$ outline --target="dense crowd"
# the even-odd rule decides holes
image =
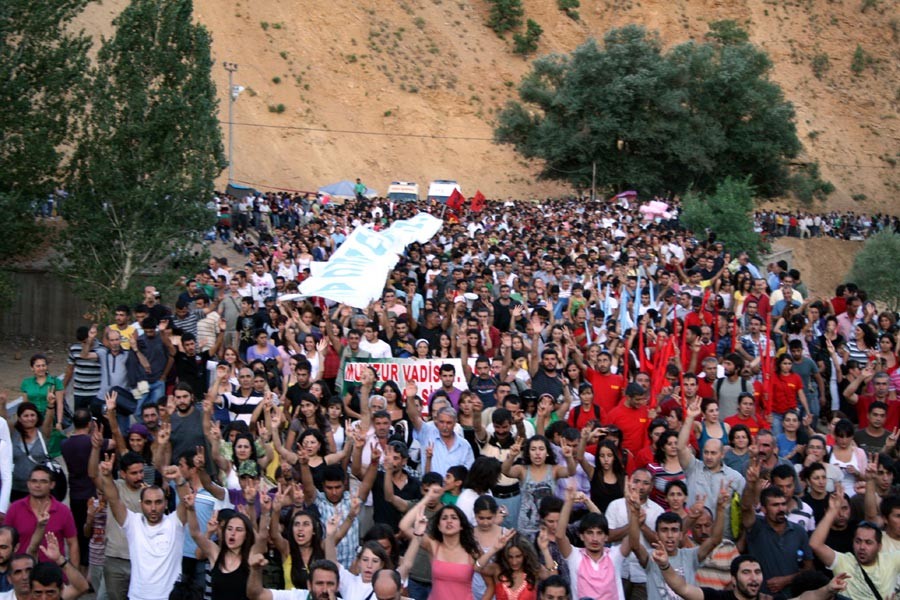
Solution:
[[[99,600],[157,600],[168,597],[255,600],[432,598],[437,600],[492,599],[851,598],[855,600],[893,598],[900,567],[900,499],[894,486],[900,422],[897,315],[880,311],[855,284],[840,285],[832,298],[811,294],[799,271],[782,261],[756,265],[745,249],[726,247],[713,232],[686,231],[676,216],[645,221],[636,202],[490,203],[479,211],[359,198],[340,205],[308,197],[253,204],[220,195],[218,234],[241,251],[245,265],[213,257],[205,268],[182,279],[178,294],[164,298],[149,285],[138,303],[116,307],[111,321],[78,328],[62,379],[50,374],[46,356],[34,355],[18,401],[3,400],[9,422],[0,420],[0,599],[76,598],[91,588]],[[384,228],[421,210],[444,217],[445,226],[430,242],[410,245],[386,281],[368,281],[382,296],[363,310],[297,294],[314,261],[327,260],[357,226]],[[784,235],[831,235],[823,223],[761,213],[757,224]],[[438,382],[424,394],[417,372]],[[868,218],[869,229],[890,223]]]

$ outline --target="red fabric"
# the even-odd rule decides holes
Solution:
[[[732,430],[737,425],[744,425],[750,430],[751,436],[755,438],[756,435],[760,429],[765,428],[756,418],[749,418],[745,419],[738,415],[734,415],[728,418],[724,421]]]
[[[623,439],[621,446],[635,456],[644,446],[649,444],[647,433],[649,422],[648,409],[647,405],[637,408],[630,408],[624,402],[609,413],[608,424],[617,426],[622,432]]]
[[[699,327],[703,325],[714,326],[715,321],[714,316],[709,310],[702,310],[698,312],[693,310],[685,316],[685,328],[689,327],[693,325]]]
[[[846,312],[847,303],[845,297],[834,297],[830,301],[836,316]]]
[[[745,307],[748,301],[756,301],[758,306],[758,314],[764,319],[768,316],[771,310],[771,306],[769,296],[765,294],[760,295],[752,294],[748,294],[744,301]]]
[[[629,476],[635,471],[640,468],[645,468],[654,461],[654,453],[652,445],[649,444],[634,455],[633,459],[629,461],[626,467],[626,471]]]
[[[868,425],[868,409],[871,403],[877,399],[872,395],[859,395],[858,402],[856,406],[859,424],[858,430],[865,429]],[[885,399],[888,408],[884,427],[889,431],[891,431],[900,425],[900,401]]]
[[[477,190],[474,196],[471,201],[471,210],[474,212],[480,212],[484,209],[485,205],[486,198],[481,192]]]
[[[789,410],[798,408],[798,392],[803,390],[803,383],[801,377],[793,372],[786,375],[779,374],[772,377],[772,388],[771,409],[773,413],[782,414]]]
[[[589,368],[585,370],[585,379],[592,385],[595,398],[595,403],[600,406],[603,415],[607,415],[618,405],[624,392],[625,382],[624,378],[620,375],[610,373],[606,375],[603,375],[593,369]]]
[[[465,198],[458,189],[454,189],[451,195],[447,201],[447,206],[454,211],[459,211],[463,206],[465,202]]]

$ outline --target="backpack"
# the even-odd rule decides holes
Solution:
[[[724,382],[727,378],[723,377],[718,379],[714,385],[717,400],[721,394],[721,388]],[[741,385],[741,393],[745,393],[748,392],[748,384],[747,380],[743,377],[739,377]]]
[[[582,410],[582,404],[573,409],[573,422],[577,425],[579,417],[581,416]],[[596,404],[592,404],[594,416],[598,423],[602,422],[601,419],[600,408]]]

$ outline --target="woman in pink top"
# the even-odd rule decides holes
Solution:
[[[491,557],[505,546],[516,532],[512,529],[501,536],[496,544],[483,553],[475,539],[473,529],[464,513],[454,505],[444,506],[435,513],[430,522],[427,535],[422,536],[421,545],[431,556],[432,586],[429,600],[473,600],[471,588],[474,571],[482,572],[482,566],[487,564]],[[437,502],[442,491],[439,486],[431,486],[423,499],[413,510],[424,516],[424,509],[427,504]]]

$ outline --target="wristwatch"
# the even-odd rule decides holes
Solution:
[[[61,568],[63,568],[70,562],[68,558],[64,556],[62,564],[57,563],[57,566]]]

